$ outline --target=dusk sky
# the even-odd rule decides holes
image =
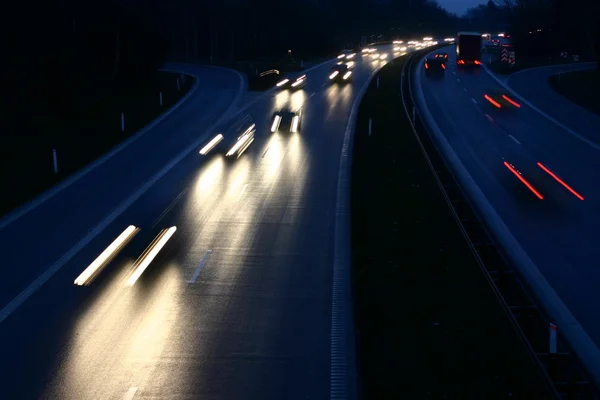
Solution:
[[[451,12],[458,14],[459,16],[465,13],[467,9],[487,2],[486,0],[437,0],[439,5]]]

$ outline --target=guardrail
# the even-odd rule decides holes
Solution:
[[[557,399],[599,399],[600,395],[566,340],[558,334],[547,313],[539,306],[540,302],[531,295],[531,290],[510,262],[487,229],[479,212],[454,176],[447,160],[448,154],[442,154],[439,147],[447,149],[447,145],[437,143],[417,106],[413,94],[411,77],[420,59],[433,49],[429,48],[413,53],[403,68],[400,92],[403,101],[405,113],[411,122],[413,132],[442,193],[474,256],[498,300],[518,335],[539,367],[548,385],[549,390]]]

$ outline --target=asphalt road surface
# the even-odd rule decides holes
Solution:
[[[483,97],[487,94],[511,96],[484,69],[457,71],[453,50],[452,46],[446,50],[451,55],[444,78],[428,78],[421,72],[422,87],[429,110],[456,153],[482,191],[533,261],[595,342],[600,345],[600,297],[596,294],[600,281],[598,231],[600,220],[600,189],[597,178],[600,167],[599,147],[590,141],[584,141],[554,124],[526,105],[497,108]],[[513,165],[520,174],[544,199],[539,199],[503,162]],[[565,99],[564,107],[573,107]]]
[[[204,157],[194,151],[179,162],[40,287],[30,290],[0,325],[2,398],[95,399],[324,399],[330,395],[330,341],[334,221],[340,153],[349,114],[358,91],[381,62],[356,60],[353,82],[345,86],[329,85],[328,76],[334,61],[308,72],[308,84],[302,91],[267,94],[248,109],[257,125],[256,140],[240,158],[231,163],[218,155]],[[34,222],[50,231],[51,223],[40,214],[25,227],[32,232],[30,241],[10,242],[7,274],[1,285],[1,302],[5,305],[43,271],[37,258],[69,250],[55,245],[63,234],[60,230],[45,243],[39,243]],[[74,280],[129,224],[141,229],[88,287],[74,285]],[[176,226],[177,231],[133,286],[127,286],[135,262],[161,230]],[[303,108],[302,131],[296,134],[269,132],[273,110],[287,106]],[[136,151],[141,160],[151,159],[161,149],[137,144]],[[172,124],[170,134],[197,129],[184,120]],[[117,188],[128,172],[127,162],[113,177]],[[62,207],[89,208],[87,201]],[[0,231],[3,241],[12,240],[8,231]],[[103,190],[91,192],[90,197],[108,195]],[[125,184],[136,188],[145,182],[139,181]],[[81,230],[69,234],[81,237]]]

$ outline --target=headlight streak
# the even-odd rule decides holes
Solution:
[[[140,229],[132,225],[131,224],[81,273],[75,280],[73,284],[80,286],[88,286],[93,280],[104,268],[124,247]]]
[[[175,226],[165,230],[162,230],[134,264],[134,270],[130,277],[126,282],[126,286],[133,286],[139,278],[173,235],[177,229]]]
[[[213,138],[210,142],[201,149],[199,153],[202,155],[205,155],[213,149],[216,145],[222,141],[224,137],[222,134],[219,134]]]

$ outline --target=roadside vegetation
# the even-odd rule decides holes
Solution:
[[[597,94],[600,93],[600,70],[587,70],[585,71],[579,71],[564,73],[550,77],[550,85],[553,89],[573,102],[599,115],[600,117],[600,99]]]
[[[546,399],[545,384],[537,366],[514,331],[468,247],[426,163],[403,110],[399,90],[403,59],[399,59],[382,69],[379,75],[379,87],[371,85],[359,109],[353,152],[351,213],[352,223],[353,279],[359,372],[364,399]],[[369,119],[372,119],[372,132],[369,136]]]

